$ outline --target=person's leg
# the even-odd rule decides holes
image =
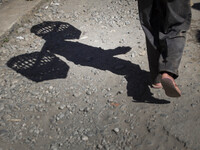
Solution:
[[[163,8],[163,10],[165,9],[165,20],[162,25],[161,30],[159,33],[159,42],[161,47],[160,48],[162,54],[159,61],[159,71],[162,72],[168,72],[172,74],[174,78],[178,78],[178,70],[182,56],[183,51],[185,43],[185,36],[186,32],[189,28],[191,19],[190,0],[161,0],[164,2],[165,8]]]
[[[160,46],[161,54],[159,62],[159,70],[162,74],[162,77],[161,82],[165,91],[166,95],[170,96],[171,97],[179,97],[181,94],[174,80],[174,79],[178,77],[178,70],[182,56],[183,51],[185,43],[185,35],[187,30],[189,29],[191,18],[190,1],[188,0],[164,0],[162,1],[161,2],[161,9],[166,11],[162,13],[165,15],[165,19],[160,29],[161,29],[159,33],[159,42]]]
[[[160,52],[155,48],[153,46],[149,40],[150,39],[146,38],[146,43],[147,51],[148,59],[150,74],[151,75],[152,87],[156,88],[160,88],[162,87],[161,84],[161,74],[159,72],[159,64]]]
[[[139,14],[141,25],[145,34],[146,39],[146,43],[148,59],[150,72],[151,77],[152,85],[154,88],[161,88],[161,82],[160,84],[161,76],[159,73],[158,66],[159,68],[159,61],[160,53],[158,49],[157,50],[159,38],[158,34],[159,32],[158,13],[159,10],[157,9],[158,5],[157,4],[157,0],[147,0],[149,1],[143,0],[139,0],[138,3]]]

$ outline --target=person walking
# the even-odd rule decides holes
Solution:
[[[145,34],[146,40],[147,51],[149,66],[152,82],[152,88],[163,88],[167,96],[172,97],[181,97],[181,92],[174,80],[179,76],[178,71],[186,39],[186,31],[189,29],[191,20],[191,15],[190,0],[138,0],[138,6],[140,22],[142,27]]]

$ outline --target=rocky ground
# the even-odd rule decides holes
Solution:
[[[188,33],[186,45],[180,69],[180,78],[177,79],[177,83],[182,91],[182,97],[176,99],[167,97],[162,90],[151,89],[149,85],[149,72],[144,37],[138,18],[137,1],[129,0],[52,0],[45,3],[35,12],[31,18],[12,33],[9,38],[5,38],[0,50],[0,138],[0,150],[86,150],[95,149],[120,150],[200,150],[200,121],[199,117],[200,109],[200,54],[199,27],[200,21],[198,9],[193,9],[195,16],[192,21],[191,28]]]
[[[10,1],[12,0],[0,0],[0,6],[3,4],[5,4],[9,2]]]

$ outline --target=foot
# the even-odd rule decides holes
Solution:
[[[153,79],[152,88],[158,89],[162,88],[161,80],[161,76],[162,77],[160,73],[158,74],[157,74],[156,78]]]
[[[170,97],[179,97],[181,96],[181,92],[175,82],[173,77],[172,77],[166,73],[164,73],[162,74],[161,83],[162,84],[164,91],[165,89],[165,94]]]
[[[158,89],[162,88],[162,84],[160,83],[154,83],[156,84],[152,84],[152,87],[156,89]]]

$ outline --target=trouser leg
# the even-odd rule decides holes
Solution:
[[[153,77],[156,71],[161,72],[169,72],[173,74],[175,78],[178,76],[178,69],[182,55],[184,47],[185,41],[185,33],[188,29],[190,24],[191,14],[190,6],[189,4],[189,0],[147,0],[149,1],[143,0],[139,0],[138,2],[139,14],[142,27],[146,36],[147,44],[147,50],[149,63],[150,71]],[[157,59],[160,53],[159,62]]]
[[[191,15],[190,0],[162,0],[160,8],[165,11],[163,13],[164,19],[161,25],[159,33],[159,42],[161,54],[159,62],[159,71],[162,72],[168,72],[172,73],[174,78],[178,77],[178,70],[182,56],[183,51],[185,43],[185,36],[186,32],[189,28],[191,19]]]
[[[151,81],[154,83],[152,84],[160,83],[161,75],[159,73],[159,63],[160,53],[151,43],[147,37],[146,36],[146,41],[147,53],[149,65],[150,74],[151,76]]]
[[[146,38],[146,43],[148,59],[150,72],[152,82],[154,83],[158,83],[160,82],[159,69],[159,61],[160,53],[157,47],[158,47],[158,40],[159,24],[156,23],[157,14],[158,14],[156,7],[155,0],[138,0],[138,4],[139,14],[141,25],[144,31]],[[154,21],[151,20],[155,20],[155,24]]]

